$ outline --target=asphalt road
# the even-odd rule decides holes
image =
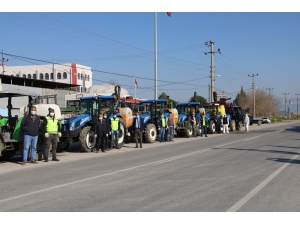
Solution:
[[[277,124],[256,125],[250,126],[250,132],[241,131],[228,134],[215,134],[208,137],[186,138],[176,138],[174,142],[148,144],[144,144],[142,149],[135,149],[133,143],[127,144],[120,150],[115,149],[106,153],[80,153],[76,152],[78,146],[74,145],[72,151],[59,153],[60,162],[40,162],[36,165],[29,163],[25,166],[21,166],[18,157],[9,162],[0,162],[0,169],[1,188],[0,195],[0,211],[5,212],[160,212],[225,212],[229,211],[258,212],[300,212],[299,182],[300,178],[299,140],[300,122],[290,122]]]

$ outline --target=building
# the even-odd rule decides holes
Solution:
[[[6,66],[5,69],[4,75],[18,77],[27,79],[38,80],[68,84],[79,85],[79,86],[71,88],[75,91],[82,93],[86,92],[88,88],[92,87],[92,72],[91,68],[83,65],[72,63],[67,64],[58,64],[38,65],[16,66]]]

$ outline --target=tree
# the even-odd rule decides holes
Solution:
[[[175,107],[178,102],[179,101],[172,100],[174,99],[169,98],[169,105],[170,103],[171,107]],[[168,97],[168,95],[164,92],[162,92],[158,97],[158,99],[167,99]]]
[[[243,108],[244,108],[246,104],[248,101],[247,97],[247,93],[244,91],[242,86],[241,85],[241,89],[240,91],[237,95],[235,101],[234,99],[235,104]]]
[[[198,95],[196,95],[196,100],[193,95],[189,100],[189,102],[201,102],[199,103],[204,104],[208,101],[203,97]]]

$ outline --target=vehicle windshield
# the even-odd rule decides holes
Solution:
[[[67,102],[66,106],[69,107],[79,107],[80,105],[80,100],[67,100]]]
[[[185,114],[198,113],[199,111],[198,107],[197,106],[193,106],[183,105],[182,106],[178,106],[177,109],[178,110],[178,114]]]
[[[98,114],[100,113],[104,113],[102,114],[107,113],[109,115],[113,113],[114,109],[114,100],[100,99],[98,100],[99,108],[99,113],[97,112]],[[95,109],[97,109],[96,107]]]

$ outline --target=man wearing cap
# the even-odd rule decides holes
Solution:
[[[118,144],[118,138],[120,127],[120,119],[121,118],[117,117],[117,112],[115,112],[114,111],[113,116],[110,120],[109,124],[109,128],[112,136],[111,147],[112,150],[115,144],[116,149],[118,149],[120,148]]]
[[[45,162],[48,162],[48,156],[50,151],[51,145],[52,147],[52,161],[61,161],[56,157],[56,153],[58,138],[61,137],[60,129],[60,125],[58,120],[55,116],[55,112],[53,108],[49,108],[49,113],[46,117],[45,126],[46,134],[45,132],[46,142],[46,149],[40,152],[38,156],[38,160],[41,161],[42,159],[42,155],[44,155],[44,158]]]

